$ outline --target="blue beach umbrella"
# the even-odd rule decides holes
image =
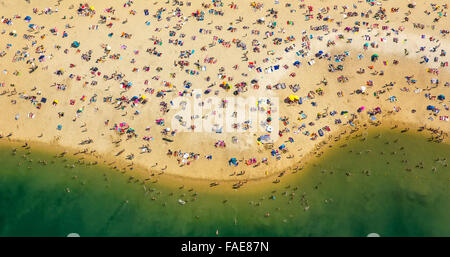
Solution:
[[[81,44],[77,41],[73,41],[72,45],[70,45],[74,48],[78,48],[80,45]]]

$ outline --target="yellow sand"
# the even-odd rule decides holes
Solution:
[[[314,141],[301,133],[293,134],[293,126],[305,123],[309,132],[313,133],[327,125],[334,132],[353,129],[350,125],[335,125],[333,120],[340,118],[343,124],[349,120],[352,113],[358,116],[354,123],[370,123],[367,111],[379,106],[383,112],[376,121],[389,119],[449,131],[449,122],[439,120],[439,116],[448,116],[450,88],[445,85],[449,78],[448,67],[443,68],[438,65],[448,60],[447,56],[439,57],[439,62],[433,62],[434,56],[439,56],[441,49],[448,50],[449,40],[440,35],[439,30],[448,29],[448,17],[441,17],[438,22],[432,22],[441,11],[443,16],[449,9],[443,9],[444,0],[432,1],[440,7],[434,12],[429,3],[419,1],[414,9],[406,7],[409,1],[378,1],[383,5],[371,7],[364,1],[281,1],[279,5],[271,1],[263,1],[264,7],[260,10],[254,10],[248,1],[236,1],[238,9],[230,9],[231,1],[224,1],[223,7],[203,8],[200,1],[192,1],[192,5],[174,6],[173,1],[165,2],[134,1],[131,7],[123,7],[124,1],[89,1],[97,13],[92,17],[77,16],[76,10],[81,2],[72,0],[56,1],[12,1],[1,1],[0,14],[6,18],[21,17],[13,20],[13,25],[0,24],[0,30],[6,30],[0,37],[0,50],[7,53],[0,61],[0,83],[4,83],[0,100],[0,133],[4,138],[12,131],[11,139],[57,144],[77,151],[87,149],[103,156],[140,165],[150,170],[162,170],[167,174],[215,180],[258,178],[276,173],[299,162],[322,141],[332,138],[330,132]],[[217,86],[225,80],[217,78],[220,67],[224,67],[226,76],[233,77],[231,84],[259,79],[259,90],[248,85],[248,91],[241,96],[278,96],[280,107],[279,117],[288,116],[290,133],[286,133],[273,145],[277,149],[283,142],[289,150],[278,160],[271,156],[269,150],[257,145],[257,137],[263,133],[256,134],[177,133],[171,142],[162,141],[161,129],[171,126],[170,122],[176,110],[163,115],[160,111],[160,101],[170,102],[183,89],[183,81],[189,80],[194,88],[204,91],[210,84],[217,82],[210,95],[216,90],[220,91],[219,97],[232,96],[233,89],[227,92]],[[132,109],[129,103],[125,110],[115,110],[116,104],[102,102],[104,97],[120,98],[145,95],[149,102]],[[173,156],[166,156],[168,149],[202,154],[199,159],[181,167]],[[12,62],[15,52],[25,47],[39,67],[32,73],[28,73],[30,65],[23,62]],[[325,93],[301,104],[288,105],[282,101],[291,94],[302,97],[320,88]],[[128,140],[111,129],[114,123],[127,122],[140,136]],[[125,92],[115,80],[104,81],[103,75],[110,75],[116,71],[126,74],[124,79],[133,82],[133,87]],[[181,50],[195,49],[195,54],[189,59],[190,65],[182,70],[173,65]],[[215,46],[210,47],[214,36],[230,41],[240,38],[248,47],[244,52],[233,45],[228,49],[215,41]],[[177,87],[163,99],[143,91],[147,88],[164,89],[163,81],[171,82]],[[301,49],[302,33],[305,29],[307,36],[314,34],[308,56],[302,59],[294,53]],[[271,74],[259,73],[246,67],[251,60],[263,69],[271,65],[289,66]],[[110,45],[112,54],[120,53],[122,60],[113,60],[107,57],[103,63],[94,63],[98,58],[105,55],[102,45]],[[23,94],[47,98],[47,102],[39,110],[28,100],[19,97]],[[196,70],[194,64],[197,60],[208,68],[197,76],[187,75],[184,69]],[[331,8],[329,15],[332,21],[317,21],[317,12],[327,6]],[[300,4],[313,5],[314,20],[305,21],[305,9],[299,9]],[[372,94],[390,82],[397,82],[392,89],[377,98]],[[263,157],[268,157],[268,164],[246,166],[242,161],[255,157],[259,164]],[[332,61],[320,60],[313,55],[320,50],[331,53]],[[35,52],[36,46],[44,45],[47,61],[38,63],[40,54]],[[372,18],[381,6],[386,9],[387,18],[378,21]],[[276,45],[272,43],[274,37],[285,39],[292,34],[296,41]],[[190,14],[197,10],[205,11],[205,21],[197,21]],[[429,100],[424,97],[425,92],[435,96],[442,94],[448,98],[444,101]],[[166,20],[178,6],[188,21],[176,17]],[[283,90],[266,90],[266,85],[273,85],[286,82],[287,88]],[[361,21],[359,33],[344,32],[344,27],[355,27],[355,21]],[[342,12],[344,4],[350,8],[345,12],[356,11],[359,16],[345,18]],[[334,62],[333,55],[350,52],[343,63]],[[344,66],[344,71],[328,72],[328,63]],[[428,104],[439,108],[440,112],[430,120],[431,112],[425,109]],[[310,30],[310,26],[329,25],[329,32]],[[317,113],[328,113],[337,110],[337,115],[316,120]],[[228,160],[234,156],[241,161],[239,167],[229,167]],[[36,24],[45,28],[37,32],[28,32],[28,24]],[[368,31],[362,21],[379,24],[379,28]],[[252,39],[260,40],[260,53],[253,52]],[[81,59],[81,54],[93,50],[92,59],[88,62]],[[363,44],[375,41],[380,47],[363,50]],[[158,22],[153,16],[159,8],[167,8]],[[278,11],[278,18],[265,17],[271,7]],[[140,154],[140,146],[149,144],[153,152]],[[145,49],[155,47],[162,57],[147,54]],[[204,64],[205,56],[217,58],[217,64]],[[214,143],[218,140],[225,140],[227,148],[215,148]],[[100,15],[117,18],[99,25]],[[167,43],[169,39],[183,40],[183,47]],[[359,13],[372,10],[371,19],[362,19]],[[412,76],[417,80],[416,84],[407,85],[405,76]],[[336,78],[342,74],[349,78],[347,83],[338,83]],[[209,9],[223,10],[224,16],[209,14]],[[294,94],[288,87],[293,84],[299,84],[301,89]],[[432,77],[440,80],[438,87],[430,89]],[[38,15],[47,6],[57,13]],[[80,41],[79,53],[69,45],[74,41]],[[53,83],[66,84],[66,91],[57,90]],[[101,75],[91,75],[90,67],[98,67]],[[427,73],[427,68],[439,68],[439,75]],[[155,119],[166,119],[166,126],[155,125]],[[309,116],[306,120],[298,121],[300,110]],[[424,54],[431,59],[427,64],[419,64]],[[163,45],[154,45],[150,38],[162,39]],[[379,54],[378,62],[370,62],[371,54]],[[426,24],[424,29],[414,29],[413,23]],[[211,34],[199,34],[199,28],[212,30]],[[296,60],[303,62],[298,70],[291,64]],[[81,141],[93,138],[93,144],[80,145]],[[296,44],[295,50],[285,53],[284,48]],[[70,73],[83,77],[79,81],[69,78]],[[367,94],[354,94],[364,85]],[[114,6],[115,14],[105,13],[105,9]],[[401,26],[405,28],[397,36],[390,28],[397,30]],[[274,30],[266,26],[273,21],[278,22]],[[256,20],[264,17],[265,25],[255,24]],[[273,31],[274,35],[264,40],[266,31]],[[238,136],[239,144],[231,143],[232,136]],[[131,34],[131,39],[121,38],[123,32]],[[57,37],[50,32],[51,27],[58,29]],[[336,45],[327,47],[327,40],[334,40]],[[24,34],[36,36],[30,40],[23,39]],[[384,76],[370,74],[383,69]],[[89,99],[97,94],[97,101],[89,104]],[[416,53],[420,46],[426,46],[425,52]],[[142,140],[144,135],[155,139],[148,142]],[[409,22],[404,22],[405,13],[409,10]],[[248,61],[242,61],[241,57],[246,50]],[[54,73],[61,68],[65,75],[59,76]],[[296,143],[286,143],[288,137],[293,137]],[[238,177],[229,175],[245,171],[244,175]],[[32,17],[31,23],[22,20],[28,15]],[[251,35],[253,29],[260,30],[260,35]],[[396,96],[397,101],[391,103],[388,96]],[[441,44],[436,52],[428,51],[433,47]],[[131,161],[124,158],[133,153],[135,157]],[[364,35],[371,35],[371,41],[364,41]],[[310,66],[306,63],[313,58],[316,64]],[[329,85],[318,84],[324,77]],[[237,28],[235,32],[227,31],[229,26]],[[176,36],[170,37],[168,31],[176,31]],[[355,73],[361,68],[366,69],[364,74]],[[361,105],[366,109],[360,113],[356,112]],[[391,13],[391,8],[399,8],[398,13]],[[98,30],[90,30],[91,25],[98,25]],[[204,157],[209,154],[214,155],[211,161]],[[75,105],[68,104],[70,99],[76,99]],[[340,111],[348,111],[349,115],[341,116]],[[150,15],[144,16],[144,9],[149,9]],[[150,66],[150,72],[143,71],[144,66]],[[366,86],[368,80],[373,80],[373,86]],[[85,108],[78,118],[76,111]],[[9,36],[14,29],[18,37]],[[27,118],[29,112],[35,114],[34,118]],[[440,42],[428,40],[431,35]],[[5,49],[8,43],[13,44],[10,50]],[[58,118],[58,112],[64,112],[64,117]],[[67,31],[68,37],[62,38],[63,31]],[[360,54],[365,55],[361,61],[356,57]],[[271,58],[267,63],[262,63],[265,57]],[[121,155],[114,157],[120,150],[125,150]],[[389,30],[382,30],[381,26],[389,26]],[[342,34],[345,39],[338,39],[337,34]],[[398,43],[393,42],[392,37],[398,37]],[[393,60],[399,60],[399,65],[393,65]],[[153,76],[160,76],[160,80],[152,80]],[[343,91],[343,97],[338,97],[338,91]],[[401,107],[400,112],[393,111],[395,107]],[[316,101],[317,107],[312,106],[310,101]],[[215,26],[223,26],[222,31],[217,30]],[[208,76],[212,77],[209,83],[204,79]],[[139,72],[132,72],[132,68],[139,68]],[[54,100],[59,101],[56,106],[51,105]],[[62,125],[62,131],[57,130],[57,125]],[[130,14],[130,10],[136,10],[136,15]],[[121,45],[127,45],[127,50],[121,49]],[[231,68],[238,63],[239,70]],[[157,66],[164,69],[160,72],[156,71]],[[141,111],[139,115],[132,115],[137,110]],[[334,3],[340,7],[333,11]],[[288,76],[293,72],[297,73],[295,77]],[[19,76],[13,75],[14,71],[20,72]],[[401,91],[405,86],[410,92]],[[33,7],[39,10],[33,15]],[[113,27],[105,27],[112,21]],[[173,79],[169,73],[177,73]],[[280,121],[280,129],[286,128]],[[181,32],[187,36],[180,39]],[[67,23],[73,28],[64,28]],[[266,55],[273,50],[275,55]],[[208,51],[200,50],[204,45]],[[38,40],[33,47],[32,40]],[[133,50],[140,50],[136,56]],[[143,85],[146,79],[150,85]],[[242,22],[235,21],[241,16]],[[86,95],[84,102],[79,99]],[[410,52],[405,56],[404,49]]]

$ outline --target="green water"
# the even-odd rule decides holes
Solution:
[[[19,146],[16,156],[11,153],[12,146],[4,144],[0,146],[0,236],[64,236],[75,231],[82,236],[215,236],[218,229],[220,236],[364,236],[375,231],[382,236],[450,236],[450,198],[449,189],[450,167],[444,167],[449,160],[442,159],[450,154],[450,146],[428,142],[425,137],[405,134],[385,130],[370,132],[364,142],[361,137],[349,140],[346,147],[340,147],[343,143],[335,144],[331,150],[296,173],[288,172],[277,185],[270,180],[263,182],[250,182],[238,191],[231,190],[229,185],[220,185],[212,190],[206,181],[203,186],[196,184],[193,191],[188,191],[192,186],[185,180],[183,189],[178,188],[181,184],[148,183],[142,184],[129,179],[134,171],[121,172],[100,167],[77,164],[76,168],[66,168],[66,164],[73,164],[78,156],[64,162],[62,158],[54,158],[54,154],[39,152],[35,148],[30,155],[22,156],[28,152]],[[310,207],[305,211],[302,201],[302,194]],[[188,200],[185,205],[178,204],[177,199]],[[38,160],[46,160],[48,165],[39,164]],[[193,202],[194,192],[198,192],[197,199]],[[270,217],[264,217],[269,211]],[[269,199],[274,194],[275,200]]]

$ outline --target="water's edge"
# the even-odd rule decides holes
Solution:
[[[208,183],[191,183],[187,180],[167,181],[145,180],[134,176],[129,172],[123,173],[100,166],[94,166],[69,158],[55,158],[53,154],[35,149],[29,154],[22,146],[0,146],[0,236],[65,236],[73,231],[83,236],[214,236],[217,229],[220,236],[365,236],[373,231],[383,236],[450,236],[450,218],[446,214],[450,208],[449,180],[450,172],[445,158],[450,152],[450,145],[427,142],[424,137],[385,130],[374,130],[369,132],[364,141],[360,138],[350,139],[343,148],[344,142],[333,145],[334,150],[328,151],[297,172],[290,172],[281,178],[281,182],[276,184],[269,180],[253,182],[236,191],[222,185],[211,189]],[[13,147],[18,149],[14,156],[11,151]],[[187,203],[180,204],[179,199]]]

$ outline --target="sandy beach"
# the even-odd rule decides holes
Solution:
[[[2,19],[0,41],[0,124],[1,140],[18,140],[26,142],[32,147],[34,142],[56,145],[73,152],[92,153],[108,162],[115,161],[157,172],[198,179],[217,180],[242,180],[269,177],[295,165],[300,165],[324,143],[336,141],[343,133],[374,125],[422,127],[432,131],[436,142],[448,142],[450,89],[447,51],[449,47],[447,7],[446,1],[416,2],[404,0],[396,1],[204,1],[113,1],[33,1],[14,0],[0,2]],[[228,132],[220,124],[204,131],[176,122],[176,101],[181,96],[193,100],[202,98],[199,104],[209,106],[197,117],[183,117],[197,123],[210,117],[228,121],[238,114],[222,112],[226,107],[212,107],[208,99],[265,97],[271,100],[267,107],[257,106],[257,111],[271,118],[257,121],[245,117],[242,122],[232,124],[237,132]]]

